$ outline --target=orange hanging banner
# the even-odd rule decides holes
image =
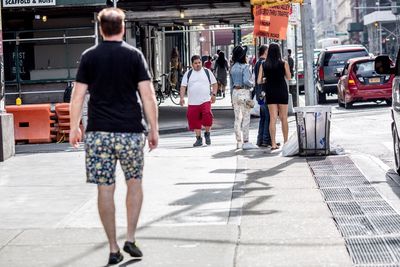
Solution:
[[[261,6],[254,6],[254,36],[261,36],[273,39],[280,40],[286,40],[286,36],[290,11],[290,4],[286,4],[288,5],[283,5],[271,7]]]

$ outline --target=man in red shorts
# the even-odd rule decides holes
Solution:
[[[203,146],[203,141],[201,136],[202,126],[204,126],[205,130],[204,137],[207,145],[211,145],[210,132],[213,120],[213,115],[211,109],[211,103],[215,103],[218,86],[216,79],[210,70],[203,68],[201,58],[198,54],[191,57],[192,69],[186,72],[182,80],[180,91],[180,104],[182,107],[185,103],[184,97],[187,89],[188,95],[188,104],[187,117],[190,130],[195,131],[196,137],[196,142],[192,145],[195,147]]]

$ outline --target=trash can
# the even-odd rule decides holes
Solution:
[[[296,121],[298,138],[299,150],[299,155],[303,156],[322,155],[329,155],[330,151],[330,147],[329,143],[330,137],[331,108],[332,107],[320,106],[307,106],[305,107],[296,107],[295,110]]]

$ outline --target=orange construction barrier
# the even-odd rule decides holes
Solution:
[[[51,132],[53,129],[52,125],[56,122],[50,118],[55,115],[51,111],[51,104],[37,104],[35,105],[7,106],[6,107],[6,111],[13,114],[14,118],[14,134],[16,142],[21,141],[31,143],[49,143],[52,141],[52,137]]]
[[[62,142],[67,141],[69,140],[70,124],[70,115],[69,110],[70,104],[68,103],[60,103],[55,105],[55,111],[58,119],[58,123],[57,138],[56,137],[57,142]]]

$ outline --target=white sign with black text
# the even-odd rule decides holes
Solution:
[[[48,6],[55,6],[56,4],[56,0],[3,0],[3,6],[4,8],[11,7],[29,7]]]

